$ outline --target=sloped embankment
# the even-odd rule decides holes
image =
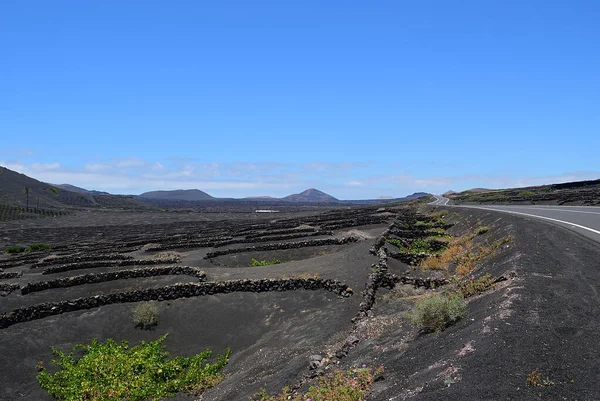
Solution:
[[[407,317],[414,304],[424,293],[405,286],[391,290],[379,289],[371,317],[365,320],[360,331],[361,341],[348,355],[347,365],[373,361],[386,367],[385,379],[374,384],[370,400],[410,400],[582,399],[600,399],[596,373],[600,368],[600,360],[594,346],[600,339],[600,300],[595,285],[600,278],[596,264],[600,257],[598,244],[564,229],[539,221],[479,210],[459,209],[453,217],[458,223],[448,231],[456,235],[478,227],[487,227],[490,243],[509,236],[513,239],[499,247],[485,259],[478,261],[470,274],[476,279],[486,274],[505,279],[488,290],[467,299],[467,315],[455,324],[436,334],[420,331],[409,323]],[[392,266],[390,258],[390,270],[405,269],[400,265]]]

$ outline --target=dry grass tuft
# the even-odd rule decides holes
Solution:
[[[158,323],[158,317],[159,313],[158,306],[156,301],[149,301],[147,302],[143,302],[136,305],[132,308],[132,315],[133,321],[137,327],[144,329],[148,329],[157,325]]]
[[[460,275],[467,275],[475,269],[477,262],[493,254],[497,248],[511,240],[511,237],[506,237],[494,242],[476,246],[473,242],[474,238],[488,231],[489,227],[479,227],[475,233],[470,233],[450,240],[448,246],[438,255],[432,255],[422,261],[420,265],[424,269],[448,271],[452,265],[456,266],[456,273]]]
[[[442,258],[437,255],[432,255],[421,262],[420,266],[424,268],[424,269],[433,270],[448,270],[448,264],[446,263],[442,263],[441,259]]]
[[[296,274],[292,274],[291,278],[296,279],[317,279],[321,276],[317,273],[300,273]]]
[[[163,251],[165,252],[160,252],[153,256],[152,259],[155,260],[164,261],[167,263],[177,263],[181,262],[181,254],[177,252],[171,251]]]

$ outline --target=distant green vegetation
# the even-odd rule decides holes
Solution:
[[[266,266],[283,263],[281,261],[275,258],[271,260],[258,260],[254,258],[252,258],[251,263],[251,267],[253,267]]]
[[[477,279],[471,277],[467,277],[463,280],[457,283],[457,287],[455,293],[461,297],[466,298],[480,294],[484,292],[493,287],[497,279],[493,277],[487,272],[485,275]]]
[[[468,191],[466,191],[456,194],[450,196],[452,199],[465,202],[500,202],[521,201],[526,200],[531,201],[536,199],[541,194],[546,194],[553,189],[551,186],[545,186],[529,189],[516,189],[497,190],[486,192],[481,192],[475,193]]]
[[[6,254],[10,255],[15,254],[32,252],[49,250],[51,248],[49,244],[43,243],[35,243],[28,246],[29,247],[19,246],[12,246],[8,247],[5,251]]]
[[[45,243],[33,243],[35,244],[31,244],[27,249],[27,251],[43,251],[48,250],[51,248],[49,244]]]
[[[14,254],[24,253],[27,248],[26,247],[16,246],[11,246],[7,248],[6,247],[5,253],[9,255]]]
[[[281,393],[275,396],[269,396],[265,389],[264,389],[249,399],[252,401],[353,401],[363,401],[376,377],[384,371],[383,367],[372,369],[362,365],[362,367],[344,371],[340,370],[336,370],[319,378],[318,383],[310,387],[306,393],[293,392],[288,388],[284,388]]]
[[[415,227],[430,227],[431,225],[432,224],[426,221],[421,220],[417,220],[414,224]]]
[[[4,204],[0,206],[0,221],[5,221],[25,219],[31,218],[54,217],[67,215],[68,212],[46,209],[42,209],[35,207],[30,207],[28,208],[20,206],[8,205]]]
[[[488,232],[490,227],[484,226],[477,228],[477,235],[482,235]]]
[[[68,355],[52,347],[52,351],[56,359],[51,362],[59,368],[55,373],[49,373],[42,364],[38,364],[39,371],[37,378],[40,385],[55,399],[65,401],[76,401],[87,400],[92,401],[123,400],[134,401],[157,400],[174,396],[181,391],[199,393],[219,383],[222,379],[220,372],[228,362],[230,354],[229,349],[213,363],[205,362],[213,354],[209,349],[192,357],[176,357],[169,359],[163,343],[168,335],[164,335],[157,340],[140,344],[130,348],[127,342],[118,343],[111,339],[102,344],[95,339],[88,345],[76,345]],[[81,350],[85,352],[79,359],[73,355]]]
[[[386,238],[386,242],[387,242],[399,248],[402,252],[406,253],[415,254],[434,254],[439,253],[445,249],[445,246],[434,247],[432,242],[438,241],[439,244],[440,242],[436,239],[440,237],[439,236],[431,237],[416,239],[410,243],[406,247],[400,240],[391,238]],[[442,246],[445,242],[441,242]]]

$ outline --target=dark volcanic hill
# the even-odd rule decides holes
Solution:
[[[454,202],[507,204],[513,203],[573,205],[583,205],[596,206],[600,205],[600,179],[596,180],[592,180],[524,187],[492,190],[485,190],[473,189],[448,195]]]
[[[113,195],[101,193],[96,191],[88,191],[88,193],[74,192],[55,185],[42,182],[22,174],[0,166],[0,203],[4,204],[15,205],[33,208],[61,208],[86,207],[148,208],[148,206],[136,200],[129,196]],[[27,195],[25,188],[27,188]]]
[[[153,191],[142,193],[137,197],[143,199],[148,199],[174,201],[192,201],[211,200],[215,198],[208,194],[200,190],[196,189],[192,189],[188,190],[182,190],[160,191]]]
[[[429,196],[431,195],[429,193],[421,192],[417,192],[400,199],[404,200],[408,200],[417,199],[424,197]]]
[[[89,190],[69,184],[58,184],[53,186],[59,188],[69,191],[88,195],[88,194],[103,195],[111,195],[110,193],[101,191]]]
[[[296,202],[338,202],[340,201],[336,198],[319,190],[312,188],[304,191],[298,194],[292,194],[281,199],[285,201]]]

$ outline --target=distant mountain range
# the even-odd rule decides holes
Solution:
[[[72,185],[68,184],[56,184],[58,185],[54,185],[54,187],[60,188],[65,190],[82,194],[90,195],[111,195],[110,193],[101,191],[89,190]]]
[[[191,189],[189,190],[184,190],[156,191],[146,192],[139,195],[138,198],[143,199],[168,200],[195,201],[214,200],[215,198],[203,191],[196,189]]]
[[[293,194],[282,198],[282,200],[292,202],[317,202],[326,203],[335,202],[339,202],[338,199],[317,189],[311,188],[297,194]]]
[[[0,203],[43,208],[102,207],[131,208],[145,208],[162,204],[185,204],[193,202],[210,201],[284,203],[294,203],[298,204],[307,203],[334,204],[338,203],[351,204],[375,204],[414,199],[430,195],[425,193],[416,193],[404,198],[383,197],[369,200],[340,200],[324,192],[314,188],[280,198],[265,196],[250,197],[242,199],[216,198],[205,192],[198,189],[180,190],[163,190],[146,192],[139,195],[116,195],[105,192],[90,190],[69,184],[51,184],[42,182],[0,166]]]
[[[149,206],[137,200],[133,196],[113,195],[103,192],[87,190],[67,184],[56,185],[42,182],[22,174],[0,166],[0,203],[35,208],[59,208],[98,207],[135,208],[148,208]]]
[[[143,200],[182,201],[193,201],[216,200],[220,199],[212,196],[198,189],[180,190],[156,191],[146,192],[141,194],[136,198]],[[314,202],[325,203],[330,203],[339,202],[338,199],[317,189],[311,188],[297,194],[293,194],[282,198],[277,198],[266,196],[261,196],[244,198],[245,200],[266,201],[278,201],[302,203],[310,203]]]

